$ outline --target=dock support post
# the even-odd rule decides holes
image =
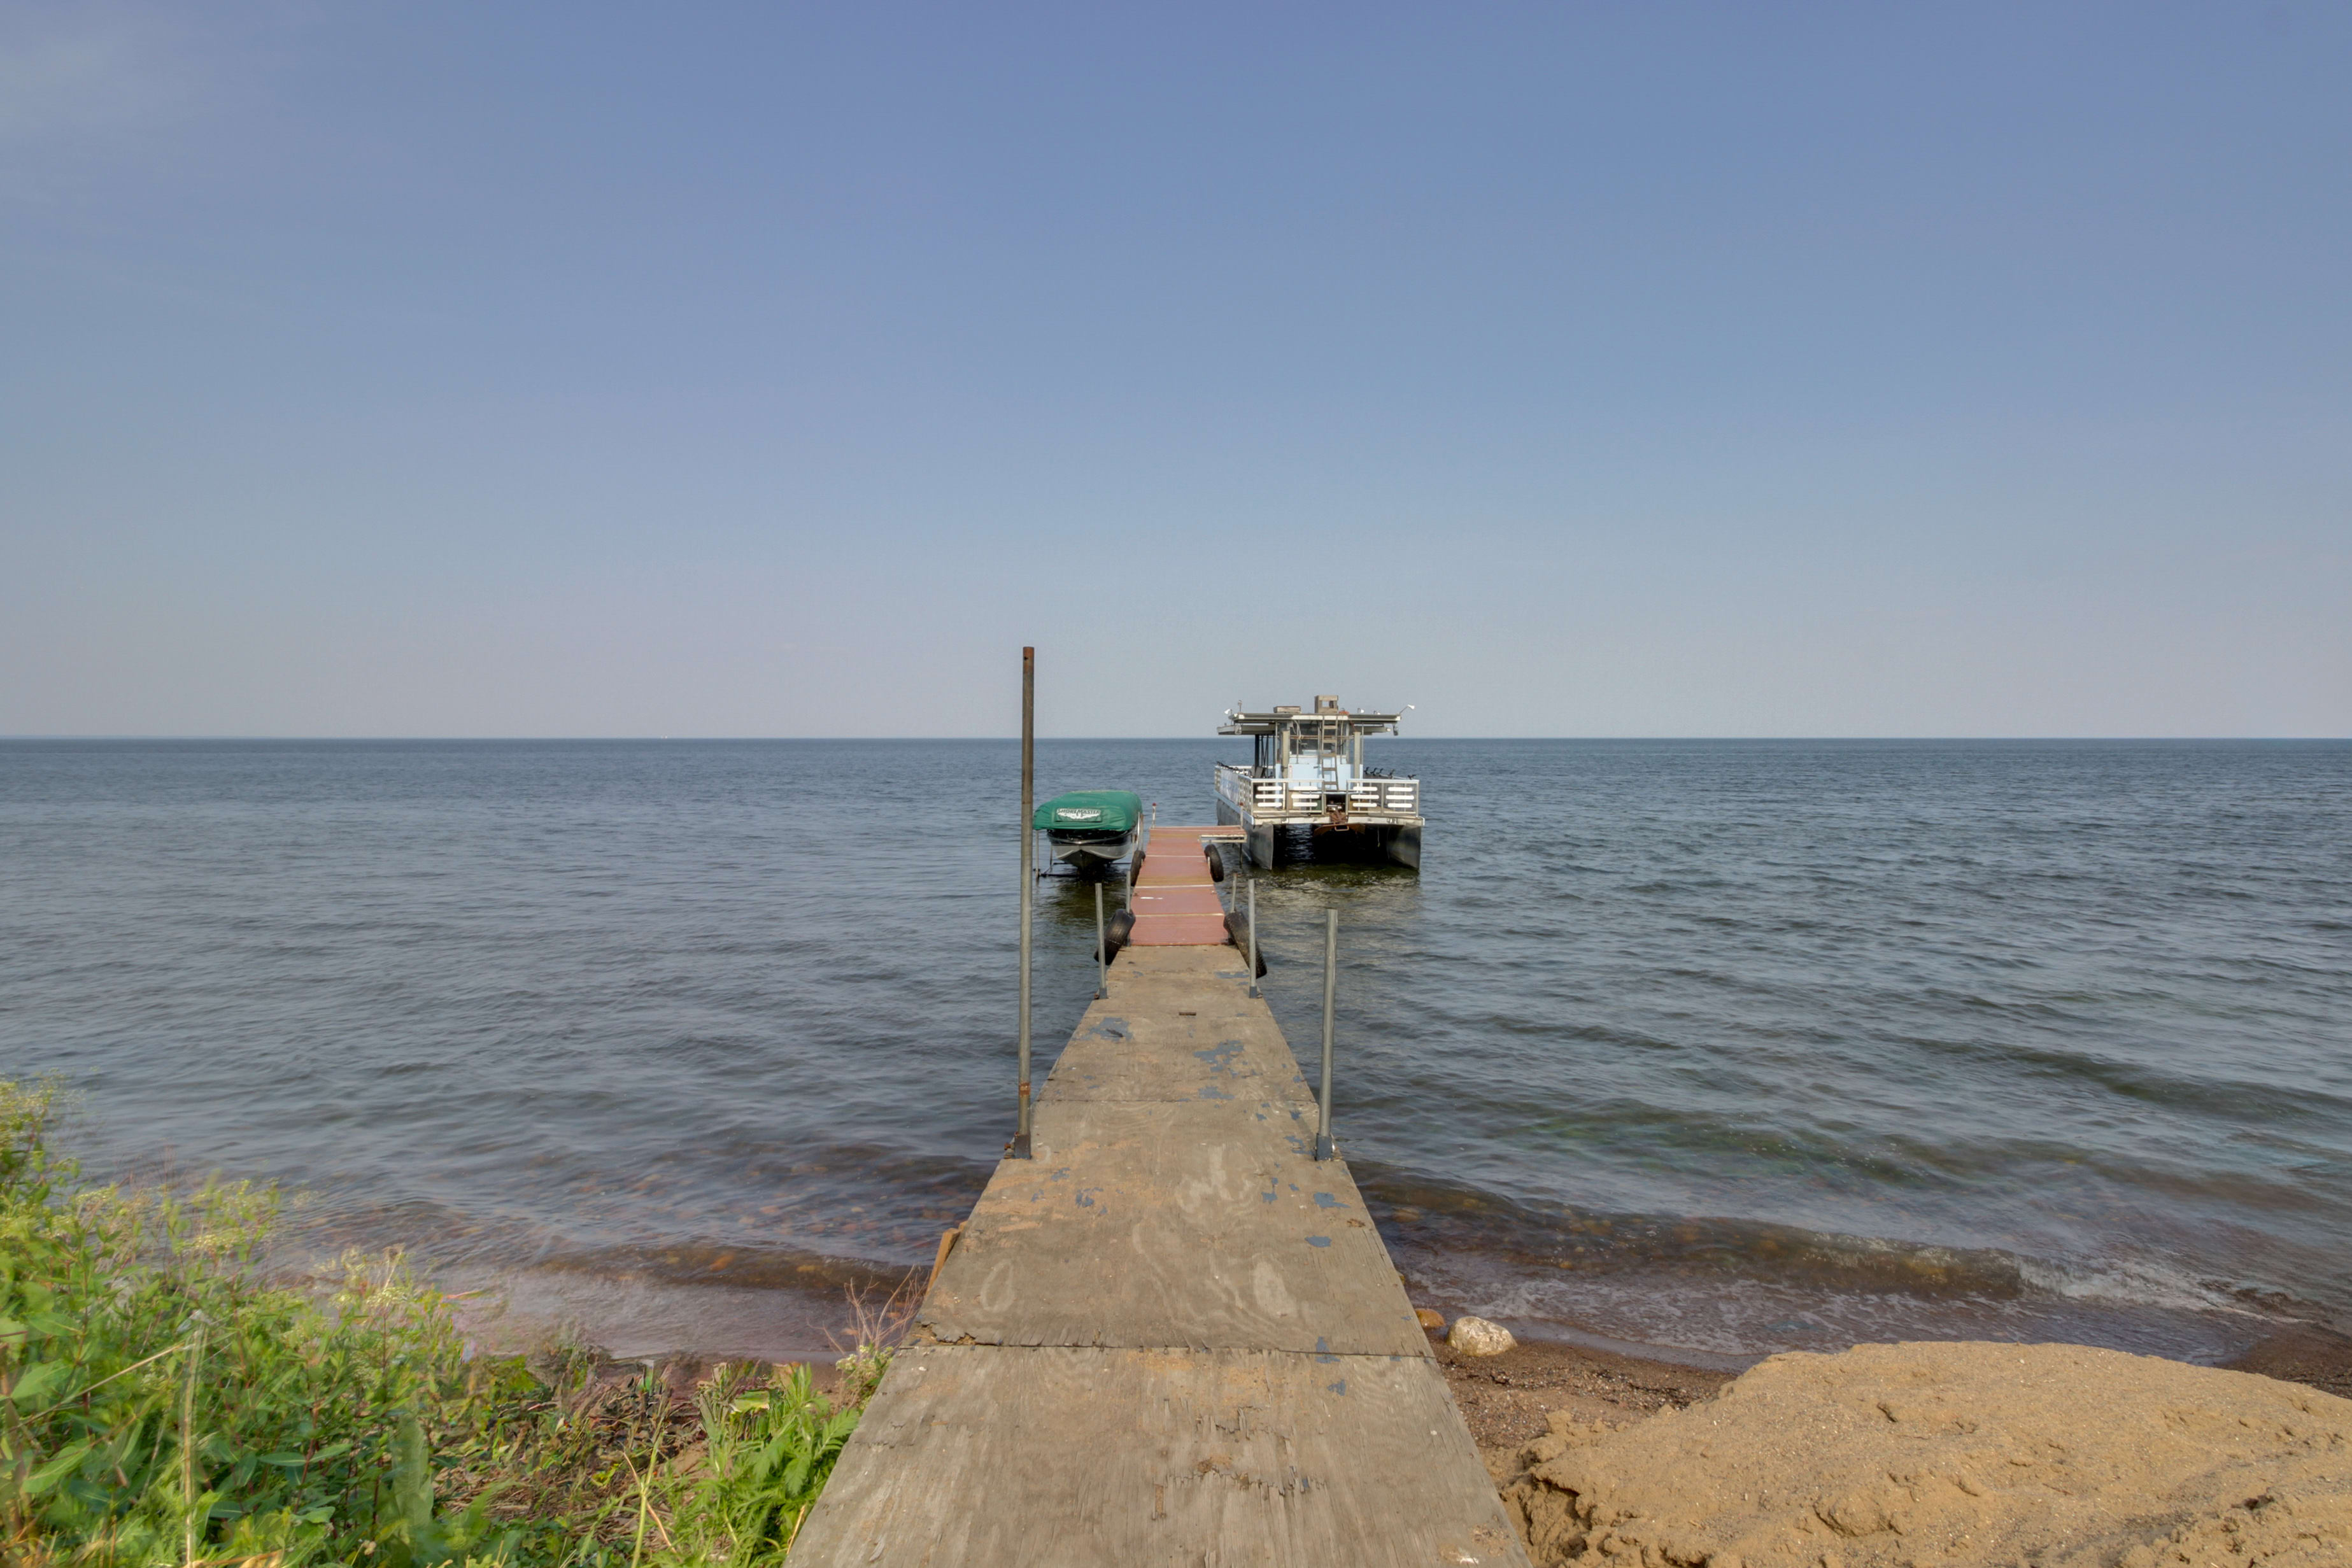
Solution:
[[[1016,1134],[1006,1149],[1008,1158],[1033,1158],[1031,1118],[1032,1105],[1032,956],[1034,885],[1033,864],[1034,834],[1033,827],[1034,648],[1023,648],[1021,786],[1021,876],[1019,966],[1018,1096]]]
[[[1258,932],[1255,915],[1255,882],[1253,877],[1245,883],[1246,912],[1246,927],[1249,938],[1246,959],[1248,982],[1248,997],[1257,999],[1262,995],[1258,980]]]
[[[1097,942],[1098,982],[1096,999],[1108,999],[1108,956],[1104,905],[1103,883],[1098,880],[1094,883],[1094,895]]]
[[[1336,1147],[1332,1135],[1332,1092],[1336,963],[1339,921],[1335,907],[1327,911],[1326,949],[1324,980],[1321,1071],[1318,1098],[1318,1126],[1314,1155],[1318,1161],[1336,1158]]]

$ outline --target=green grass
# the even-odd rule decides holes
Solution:
[[[648,1568],[781,1563],[888,1360],[888,1318],[859,1312],[859,1342],[831,1396],[816,1390],[807,1368],[723,1367],[688,1397],[651,1375],[614,1381],[580,1350],[540,1360],[468,1358],[446,1303],[391,1259],[346,1258],[338,1287],[326,1294],[270,1283],[252,1266],[278,1213],[275,1194],[243,1184],[215,1184],[181,1197],[89,1186],[47,1147],[52,1092],[0,1082],[0,1559],[29,1568],[186,1568],[192,1564],[291,1568],[334,1562],[400,1568],[454,1563]]]

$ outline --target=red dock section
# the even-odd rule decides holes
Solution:
[[[1242,841],[1241,828],[1154,825],[1150,831],[1143,867],[1133,889],[1132,907],[1136,919],[1130,940],[1135,946],[1216,946],[1227,941],[1223,907],[1202,844]]]

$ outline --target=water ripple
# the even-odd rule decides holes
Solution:
[[[1260,882],[1270,998],[1295,1040],[1314,1038],[1322,910],[1342,911],[1340,1132],[1418,1290],[1544,1330],[1725,1357],[1894,1334],[2065,1337],[2192,1356],[2226,1355],[2257,1310],[2352,1320],[2352,746],[2149,744],[1421,742],[1400,739],[1381,760],[1423,777],[1432,815],[1425,872],[1309,865]],[[605,1322],[616,1343],[698,1336],[773,1346],[778,1296],[882,1281],[923,1263],[987,1177],[1011,1116],[1015,753],[1009,744],[0,743],[0,1071],[67,1075],[85,1107],[76,1135],[100,1168],[184,1178],[214,1169],[298,1184],[301,1245],[407,1243],[442,1270]],[[1177,821],[1205,818],[1212,741],[1045,745],[1040,788],[1128,785]],[[1091,897],[1049,883],[1039,898],[1038,1035],[1048,1054],[1091,990]]]

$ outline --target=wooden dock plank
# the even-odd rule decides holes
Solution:
[[[1311,1103],[1223,1099],[1133,1103],[1041,1102],[1034,1113],[1035,1159],[1003,1170],[973,1208],[917,1321],[940,1341],[1029,1345],[1240,1348],[1425,1357],[1430,1352],[1393,1267],[1343,1166],[1311,1159],[1314,1112]]]
[[[846,1489],[838,1470],[794,1545],[795,1563],[1103,1568],[1107,1565],[1359,1565],[1526,1564],[1517,1540],[1433,1361],[1231,1351],[1207,1355],[1124,1350],[917,1346],[903,1350],[852,1441],[868,1454],[867,1484]]]
[[[1216,1009],[1206,996],[1189,998],[1203,1005],[1190,1010],[1140,1006],[1131,992],[1120,991],[1114,998],[1093,1003],[1051,1070],[1043,1097],[1058,1102],[1202,1100],[1221,1094],[1303,1103],[1313,1097],[1270,1016],[1236,1008]],[[1129,969],[1165,953],[1184,953],[1185,949],[1165,948],[1129,954],[1120,966]]]
[[[1216,888],[1204,879],[1201,883],[1138,887],[1133,894],[1132,906],[1139,920],[1145,915],[1205,915],[1221,921],[1225,910]]]
[[[1213,946],[1225,945],[1230,937],[1222,915],[1139,915],[1130,941],[1137,946]]]
[[[1157,879],[1185,881],[1195,878],[1205,883],[1212,880],[1202,846],[1204,841],[1236,841],[1237,830],[1191,826],[1152,826],[1148,836],[1146,862],[1138,883],[1147,884]]]
[[[1135,946],[1217,946],[1229,940],[1223,919],[1224,906],[1201,848],[1201,838],[1218,830],[1175,825],[1152,828],[1143,867],[1132,892],[1131,906],[1137,918],[1129,940]]]
[[[1315,1108],[1286,1043],[1229,946],[1169,946],[1125,949],[1044,1084],[1033,1122],[1035,1159],[1002,1162],[933,1280],[916,1322],[793,1548],[794,1563],[966,1568],[1095,1564],[1527,1564],[1346,1166],[1311,1158]]]

